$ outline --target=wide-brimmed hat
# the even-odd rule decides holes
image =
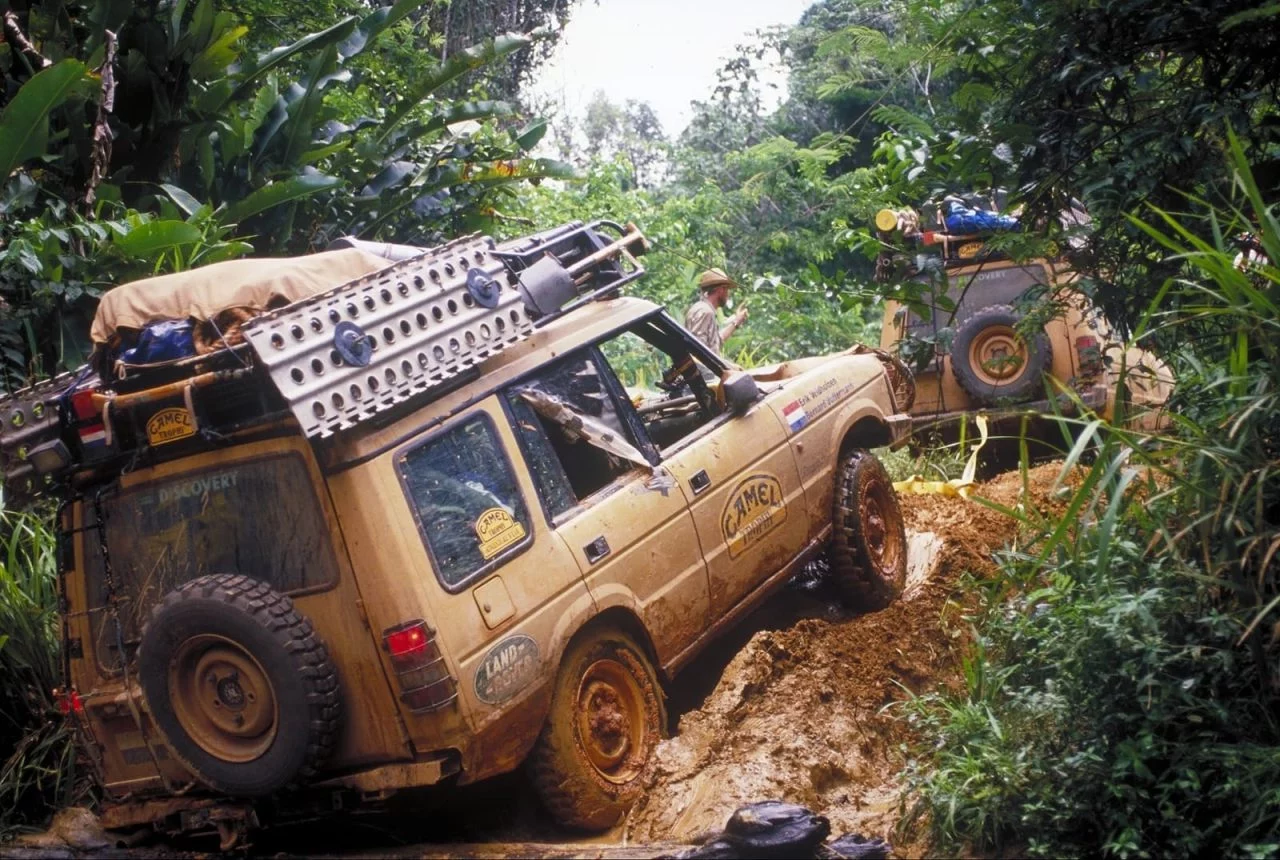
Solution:
[[[722,269],[717,268],[713,268],[703,272],[699,277],[698,282],[698,288],[703,291],[707,291],[719,286],[739,287]]]

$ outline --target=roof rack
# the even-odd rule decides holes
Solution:
[[[326,439],[412,401],[426,402],[486,358],[530,336],[536,328],[592,300],[613,295],[645,272],[636,258],[649,248],[644,235],[633,225],[576,222],[500,244],[485,236],[469,235],[429,250],[344,239],[339,243],[400,260],[385,268],[250,320],[241,327],[246,343],[209,354],[159,364],[129,367],[121,379],[90,378],[87,373],[64,374],[0,400],[0,466],[9,500],[24,501],[87,467],[106,472],[167,446],[163,453],[181,457],[192,445],[216,443],[232,432],[292,416],[309,439]]]

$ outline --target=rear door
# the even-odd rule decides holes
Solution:
[[[462,762],[471,779],[515,767],[539,727],[526,721],[516,732],[497,725],[498,716],[544,689],[554,668],[546,659],[559,618],[590,600],[576,565],[539,512],[536,497],[499,398],[491,396],[460,416],[380,458],[334,479],[335,491],[349,502],[344,522],[354,562],[365,586],[366,608],[374,634],[381,639],[398,626],[424,619],[440,651],[457,669],[453,682],[440,681],[435,674],[416,679],[431,683],[420,687],[387,662],[410,736],[420,751],[456,745],[472,757]],[[471,722],[470,731],[459,724],[454,696]],[[475,745],[466,742],[473,732],[487,732]]]

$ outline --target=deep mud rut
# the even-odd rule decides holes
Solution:
[[[898,775],[904,763],[903,745],[910,740],[904,723],[894,718],[894,705],[908,694],[955,680],[964,627],[957,619],[971,599],[960,586],[963,573],[985,576],[994,571],[993,553],[1017,539],[1015,521],[977,502],[939,496],[903,495],[902,501],[913,559],[904,598],[881,612],[855,617],[844,616],[833,605],[806,608],[793,592],[746,624],[751,637],[728,662],[704,701],[683,711],[675,736],[661,744],[656,779],[625,825],[625,839],[633,844],[654,841],[690,842],[720,828],[736,807],[748,802],[774,798],[802,804],[830,818],[833,834],[852,832],[885,838],[903,855],[919,855],[928,849],[918,838],[893,832],[901,815]],[[1016,471],[996,478],[977,489],[977,494],[1011,508],[1022,503],[1044,510],[1058,505],[1050,494],[1061,465],[1049,464],[1029,471],[1029,498],[1023,498],[1022,478]],[[826,592],[819,575],[810,592],[820,603]],[[686,673],[693,676],[714,667],[694,665]]]
[[[833,834],[854,833],[887,839],[901,857],[928,854],[922,834],[896,832],[902,813],[899,782],[910,733],[894,712],[906,695],[956,681],[966,628],[960,617],[975,598],[964,585],[964,574],[986,577],[996,569],[992,554],[1018,540],[1015,521],[977,502],[941,496],[902,495],[901,499],[910,543],[908,585],[902,600],[875,614],[851,615],[842,609],[820,562],[815,564],[695,660],[668,690],[673,736],[660,744],[653,782],[623,825],[602,836],[574,841],[548,823],[520,773],[444,794],[406,794],[380,815],[344,815],[258,833],[251,853],[264,855],[517,857],[531,855],[622,857],[666,855],[721,829],[736,807],[773,798],[802,804],[829,818]],[[1025,506],[1047,512],[1064,504],[1052,495],[1060,464],[1047,464],[1029,471],[1025,496],[1019,472],[999,476],[974,489],[976,494],[1007,507]],[[107,854],[118,857],[172,856],[173,849],[207,850],[214,846],[156,845]],[[44,856],[75,856],[78,852],[56,852]]]

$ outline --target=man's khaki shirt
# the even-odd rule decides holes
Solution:
[[[687,309],[685,317],[685,327],[696,337],[705,344],[717,355],[721,355],[722,340],[716,314],[716,310],[706,299],[701,299]]]

